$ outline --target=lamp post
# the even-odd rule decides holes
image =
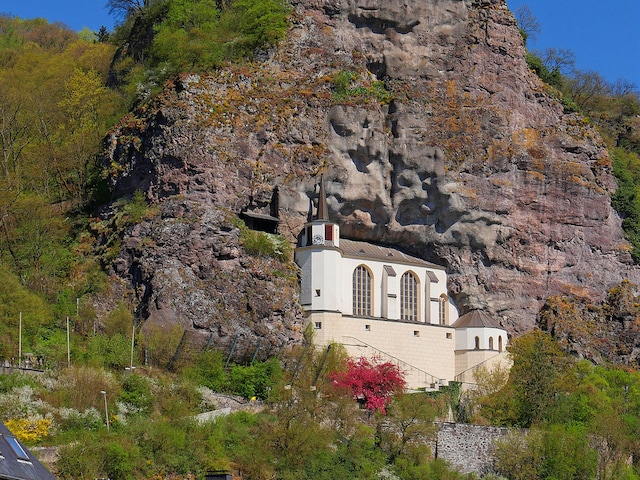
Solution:
[[[104,399],[105,411],[106,424],[107,430],[109,433],[109,426],[108,409],[107,402],[106,391],[103,390],[99,392],[103,395]]]

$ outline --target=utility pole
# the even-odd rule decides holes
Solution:
[[[18,367],[22,366],[21,365],[22,351],[22,313],[20,310],[19,317],[19,348],[18,363]]]
[[[67,351],[68,369],[70,366],[70,329],[69,316],[67,316],[66,319],[67,339]]]

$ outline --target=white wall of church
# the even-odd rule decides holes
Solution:
[[[483,327],[468,327],[457,329],[455,350],[490,350],[497,351],[506,349],[507,339],[507,334],[505,330],[499,328]]]
[[[333,342],[343,344],[349,355],[356,358],[363,356],[370,358],[378,356],[382,361],[390,361],[398,365],[404,373],[408,386],[413,388],[428,387],[433,383],[437,383],[440,379],[453,380],[456,373],[455,368],[456,364],[454,351],[455,339],[455,332],[453,328],[436,325],[418,324],[369,318],[351,317],[344,317],[339,314],[326,312],[307,312],[307,322],[311,323],[314,333],[314,344],[321,346],[325,346]]]
[[[301,303],[305,308],[316,310],[339,311],[344,291],[342,284],[344,280],[336,266],[340,264],[341,255],[338,249],[322,247],[307,247],[296,250],[296,261],[300,267],[302,276]]]
[[[380,262],[375,260],[345,257],[340,259],[340,264],[335,266],[344,282],[350,282],[343,289],[339,310],[348,315],[354,315],[354,308],[352,296],[352,285],[353,273],[358,266],[363,265],[372,273],[372,316],[397,320],[401,318],[401,308],[400,283],[403,275],[408,272],[413,272],[419,281],[418,288],[418,299],[419,303],[418,320],[423,323],[439,324],[439,297],[446,294],[446,274],[443,270],[429,269],[419,266]],[[457,310],[449,301],[449,325],[458,317]],[[392,276],[385,272],[385,265],[392,267],[396,276]],[[434,282],[429,279],[428,270],[438,278],[438,282]]]

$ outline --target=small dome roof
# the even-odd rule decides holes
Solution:
[[[481,310],[473,310],[459,317],[452,326],[454,328],[483,327],[494,328],[502,328],[488,314]]]

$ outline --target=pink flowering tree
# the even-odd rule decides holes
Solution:
[[[331,373],[330,377],[335,387],[348,390],[354,399],[363,404],[366,409],[371,412],[377,411],[386,416],[386,408],[392,400],[393,393],[401,393],[406,384],[403,372],[395,365],[389,362],[382,362],[377,358],[371,359],[361,357],[355,360],[348,358],[346,370]]]

